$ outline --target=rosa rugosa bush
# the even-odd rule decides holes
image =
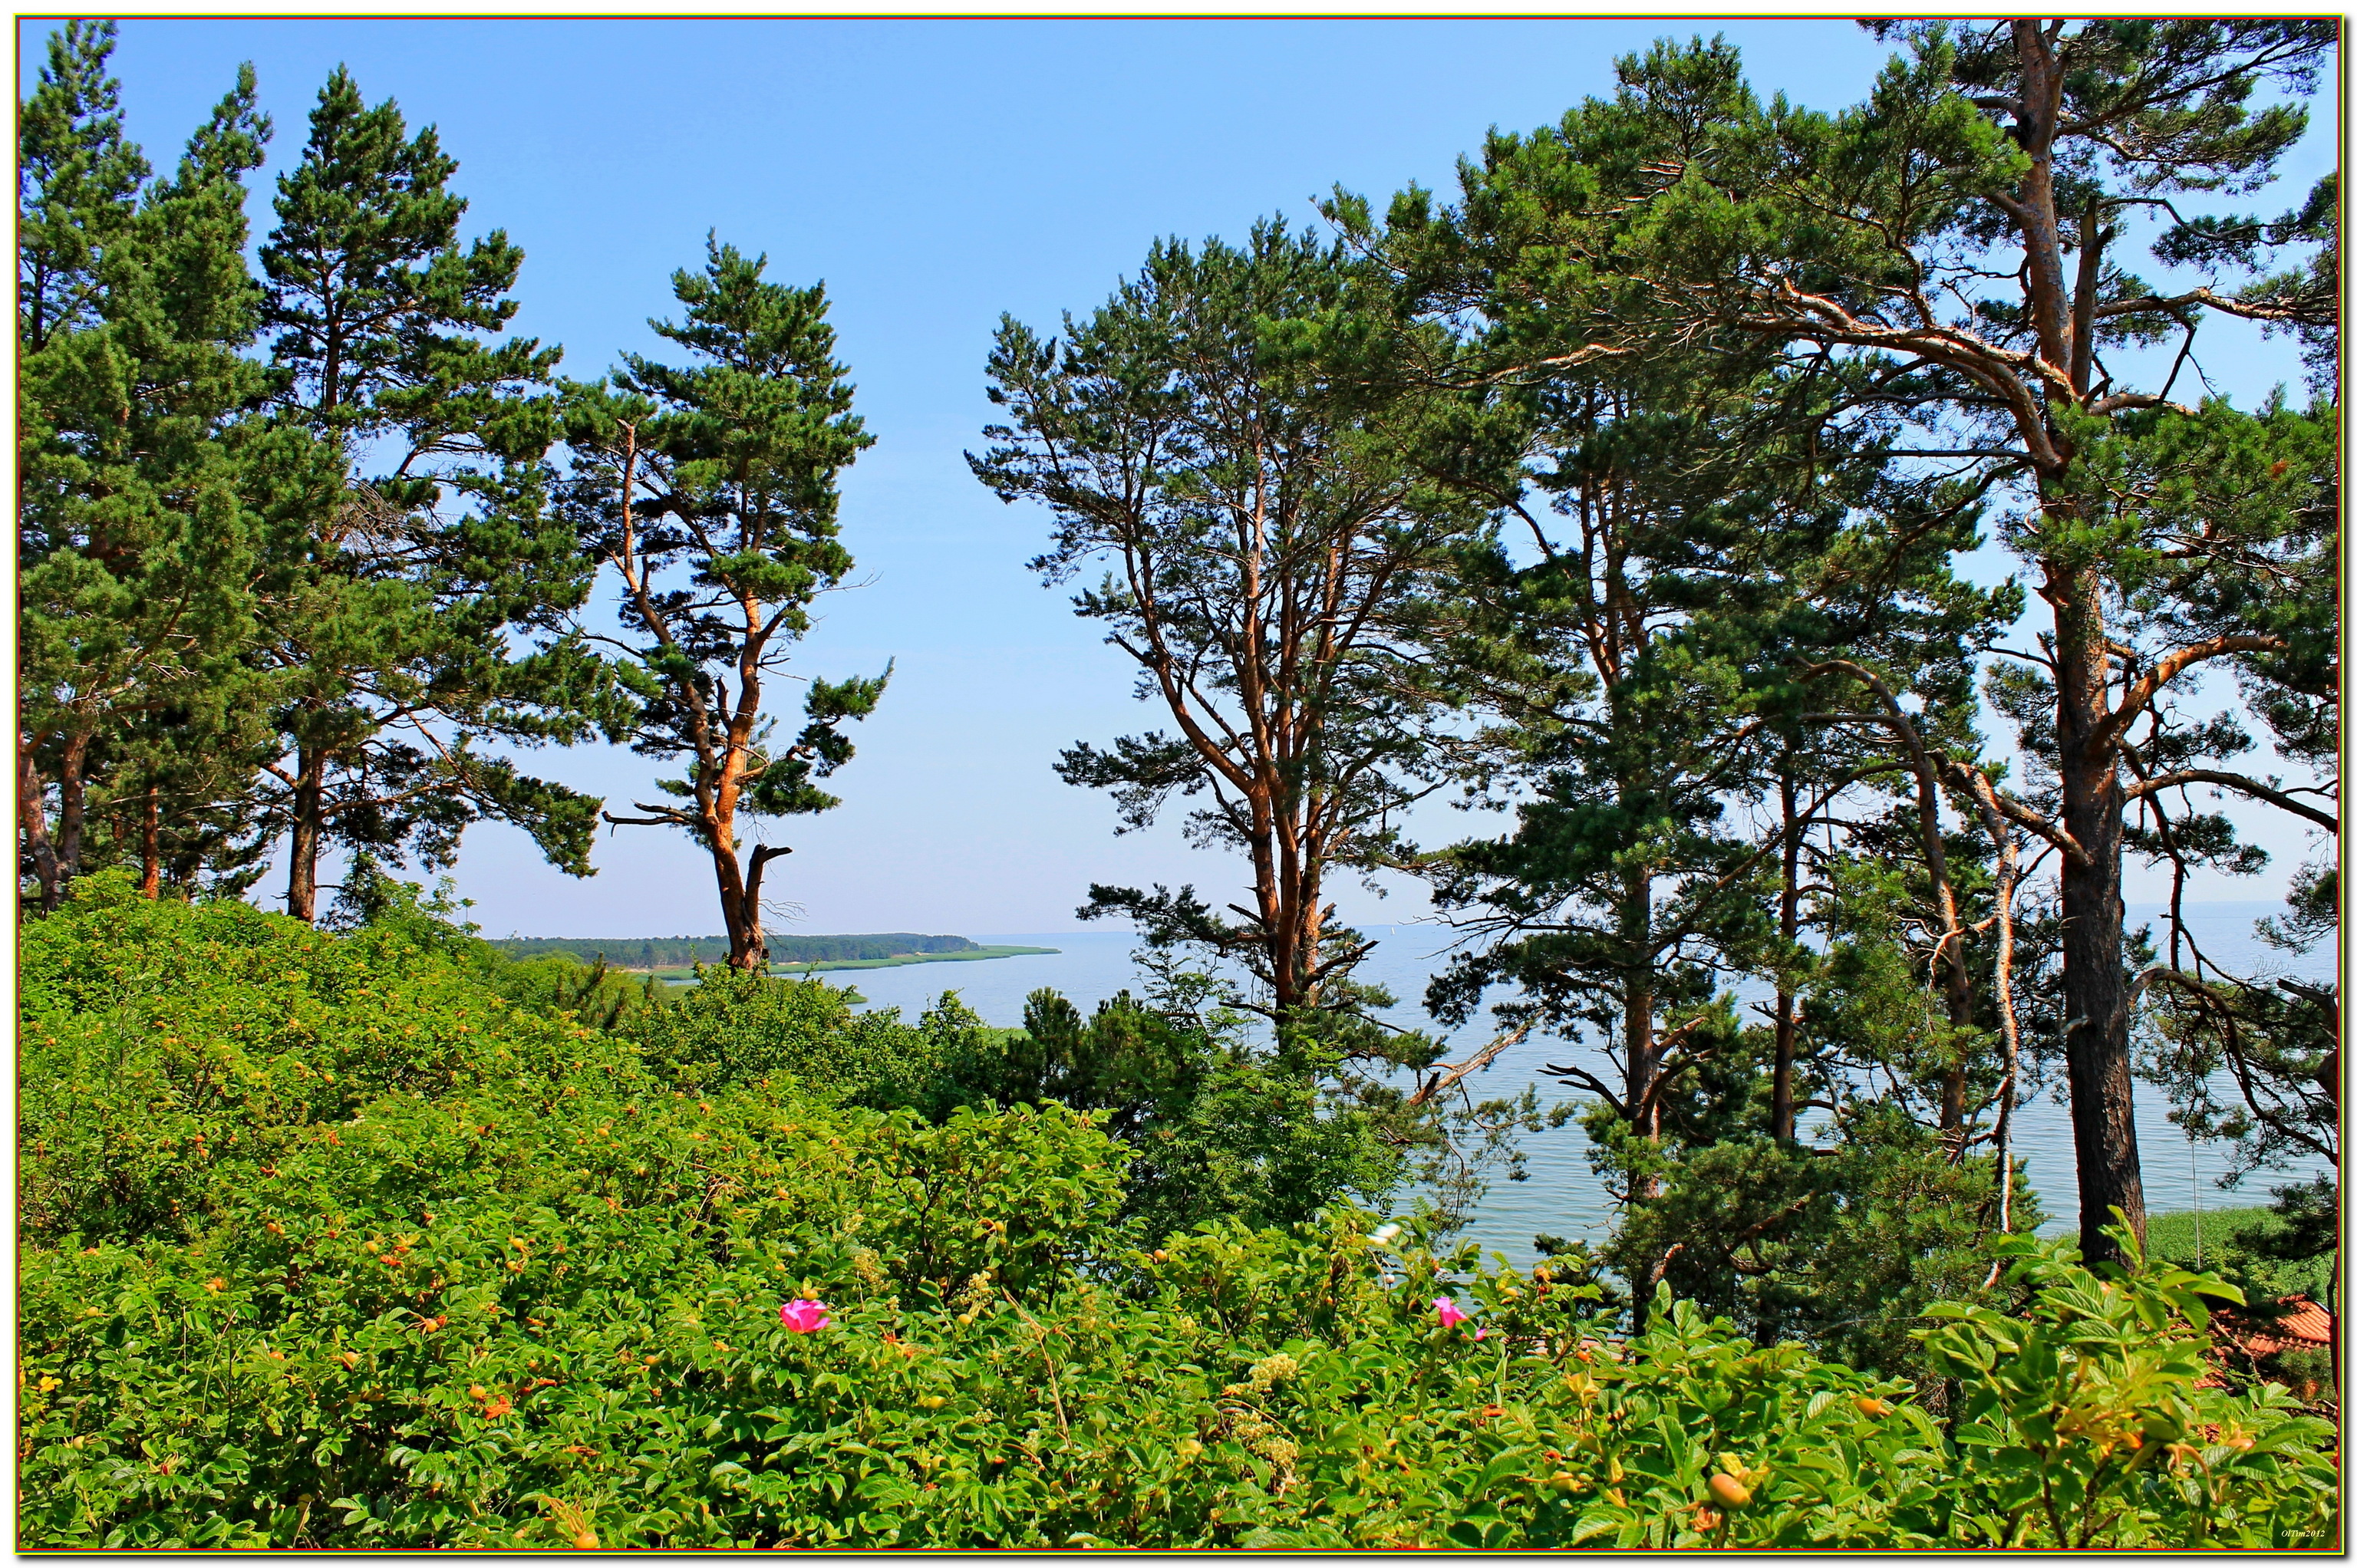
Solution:
[[[1170,1547],[2325,1549],[2338,1538],[2336,1436],[2281,1400],[2201,1388],[2204,1281],[2160,1268],[2099,1280],[2058,1247],[2020,1244],[2005,1310],[1964,1307],[1925,1331],[1925,1350],[1962,1391],[1953,1433],[1923,1413],[1907,1385],[1770,1346],[1668,1300],[1625,1342],[1587,1258],[1560,1256],[1526,1273],[1432,1249],[1346,1204],[1286,1230],[1215,1220],[1143,1250],[1123,1219],[1125,1147],[1062,1105],[919,1114],[856,1106],[752,1058],[705,1087],[650,1068],[639,1046],[508,998],[455,946],[372,928],[339,939],[242,906],[155,903],[99,891],[24,930],[20,1026],[19,1546],[38,1550]]]

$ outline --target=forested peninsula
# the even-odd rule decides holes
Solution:
[[[590,962],[601,958],[617,969],[638,971],[684,969],[699,963],[726,963],[729,955],[728,938],[723,933],[715,936],[627,939],[506,938],[494,944],[511,958],[525,959],[562,953]],[[913,955],[949,955],[980,950],[980,945],[963,937],[891,933],[848,936],[770,937],[767,944],[772,964],[877,961]]]

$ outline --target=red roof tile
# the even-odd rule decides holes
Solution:
[[[2298,1295],[2278,1304],[2292,1309],[2273,1322],[2244,1324],[2232,1312],[2221,1311],[2213,1315],[2219,1335],[2250,1356],[2260,1357],[2292,1348],[2323,1348],[2330,1346],[2336,1327],[2334,1316],[2308,1296]]]

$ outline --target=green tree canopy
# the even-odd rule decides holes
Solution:
[[[2131,994],[2118,894],[2128,806],[2190,781],[2134,792],[2137,726],[2194,733],[2172,710],[2195,669],[2215,661],[2253,672],[2296,660],[2301,644],[2264,605],[2316,605],[2330,595],[2307,542],[2266,502],[2206,532],[2193,555],[2171,554],[2159,508],[2104,489],[2104,475],[2147,463],[2127,452],[2171,415],[2220,432],[2231,417],[2217,405],[2179,408],[2176,371],[2137,385],[2127,350],[2169,341],[2179,368],[2202,319],[2222,313],[2318,333],[2330,328],[2313,279],[2249,278],[2266,238],[2299,239],[2297,223],[2244,245],[2210,242],[2179,201],[2260,186],[2308,122],[2296,99],[2312,88],[2333,27],[2303,21],[2025,21],[1878,25],[1905,42],[1865,103],[1832,116],[1754,98],[1725,44],[1665,45],[1621,63],[1613,144],[1582,156],[1588,108],[1530,136],[1495,134],[1448,214],[1412,190],[1393,206],[1389,228],[1495,256],[1523,301],[1518,317],[1551,325],[1523,362],[1710,352],[1741,360],[1764,343],[1851,371],[1915,434],[1904,451],[2005,499],[2007,535],[2051,621],[2011,690],[2048,713],[2022,736],[2052,774],[2049,790],[1990,791],[1989,807],[2051,846],[2061,863],[2068,1056],[2083,1198],[2083,1246],[2108,1257],[2110,1209],[2142,1216],[2129,1067]],[[2166,289],[2126,270],[2137,242],[2197,278]],[[2290,455],[2266,480],[2276,497],[2308,493],[2319,475]],[[2266,800],[2266,781],[2212,768],[2205,781]],[[2161,609],[2181,593],[2211,605],[2199,615]],[[1365,207],[1343,204],[1345,220],[1370,231]],[[2263,90],[2295,100],[2251,106]],[[2200,584],[2249,583],[2222,596]]]
[[[256,333],[261,298],[245,267],[244,176],[259,164],[270,124],[255,109],[253,73],[244,69],[167,179],[155,179],[139,150],[122,140],[117,86],[106,74],[113,24],[74,23],[50,39],[48,61],[20,120],[18,648],[20,661],[18,802],[27,870],[52,908],[74,874],[126,853],[140,854],[152,889],[165,857],[223,832],[217,802],[237,792],[255,739],[256,682],[240,661],[255,636],[260,542],[290,506],[323,487],[322,454],[297,433],[269,431],[249,413],[267,390],[267,371],[244,352]],[[125,810],[141,822],[132,852],[108,825]]]
[[[320,92],[302,160],[278,181],[275,230],[261,251],[280,418],[337,447],[349,468],[345,482],[271,551],[263,661],[275,676],[278,751],[261,769],[262,812],[289,837],[288,912],[308,919],[315,912],[319,856],[330,841],[447,864],[468,824],[487,816],[522,826],[561,870],[584,876],[598,800],[526,774],[484,743],[528,746],[619,735],[629,704],[568,619],[586,599],[595,567],[547,509],[547,451],[558,430],[551,373],[559,353],[528,339],[485,340],[511,319],[522,253],[500,230],[461,245],[457,229],[468,204],[447,188],[457,166],[430,126],[411,136],[394,102],[367,107],[350,73],[339,68]]]
[[[1322,1007],[1348,1012],[1364,1001],[1345,981],[1372,944],[1333,923],[1327,880],[1333,871],[1369,871],[1396,861],[1399,814],[1440,786],[1449,699],[1415,639],[1461,546],[1489,528],[1489,503],[1432,483],[1410,457],[1408,430],[1446,415],[1415,394],[1375,392],[1395,329],[1388,280],[1334,246],[1264,221],[1245,244],[1159,242],[1106,305],[1051,339],[1005,318],[990,360],[991,399],[1007,413],[974,472],[1003,499],[1033,499],[1048,508],[1055,533],[1033,566],[1052,585],[1104,567],[1071,601],[1138,670],[1138,696],[1165,709],[1175,727],[1067,749],[1058,767],[1067,782],[1113,792],[1125,830],[1150,824],[1174,794],[1207,801],[1187,819],[1190,837],[1243,855],[1251,883],[1233,921],[1193,892],[1094,886],[1083,917],[1129,916],[1155,945],[1193,944],[1243,966],[1261,991],[1244,1002],[1279,1019]]]
[[[872,440],[851,410],[853,389],[834,354],[823,284],[799,289],[763,279],[766,261],[711,240],[702,272],[677,271],[672,282],[685,319],[651,325],[693,357],[681,366],[630,354],[611,385],[576,388],[565,434],[574,460],[563,503],[581,549],[618,572],[623,637],[611,638],[643,703],[630,736],[634,751],[683,764],[685,775],[659,784],[673,801],[638,802],[639,817],[607,816],[608,822],[680,827],[711,856],[735,967],[765,967],[761,886],[768,864],[791,849],[760,842],[740,858],[739,819],[812,814],[841,803],[817,785],[854,756],[844,725],[871,714],[890,675],[807,682],[803,726],[789,745],[774,740],[775,717],[765,709],[769,682],[780,679],[821,595],[845,586],[855,563],[839,537],[837,477]]]

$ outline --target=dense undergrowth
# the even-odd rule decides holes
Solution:
[[[1342,1197],[1283,1225],[1193,1218],[1174,1234],[1132,1181],[1163,1140],[1114,1127],[1120,1112],[964,1101],[921,1070],[993,1048],[1048,1074],[1039,1048],[942,1009],[916,1025],[850,1015],[816,982],[723,985],[626,1038],[414,909],[339,937],[237,904],[150,902],[103,882],[21,934],[19,1543],[21,1547],[1180,1546],[2331,1548],[2338,1541],[2336,1434],[2275,1391],[2202,1388],[2205,1309],[2194,1276],[2165,1265],[2098,1280],[2057,1245],[2018,1241],[2003,1305],[1935,1308],[1923,1352],[1955,1396],[1935,1420],[1906,1384],[1771,1346],[1666,1301],[1632,1339],[1577,1253],[1524,1275],[1431,1248]],[[780,1306],[805,1295],[828,1304],[827,1326],[793,1333]]]

